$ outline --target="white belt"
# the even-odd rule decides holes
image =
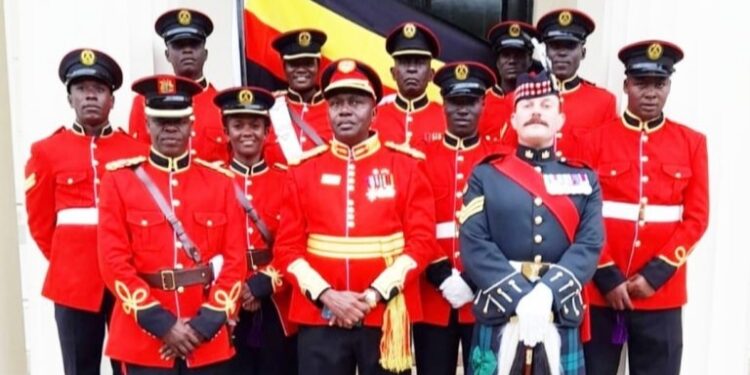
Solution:
[[[453,220],[449,222],[445,222],[437,223],[436,228],[436,239],[456,238],[457,236],[456,228],[456,224]]]
[[[64,209],[57,212],[57,225],[98,225],[98,209],[94,207],[89,208],[74,208]]]
[[[683,205],[644,205],[642,218],[640,215],[641,205],[637,204],[609,201],[604,201],[602,213],[604,218],[608,218],[635,221],[642,219],[648,222],[666,223],[671,222],[677,222],[682,221]]]

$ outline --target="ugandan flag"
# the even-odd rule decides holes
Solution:
[[[429,27],[437,36],[441,45],[441,56],[433,61],[433,68],[437,69],[445,63],[463,60],[477,61],[493,68],[495,58],[490,46],[483,40],[463,31],[452,25],[396,0],[244,0],[244,25],[246,76],[247,84],[259,86],[272,90],[285,89],[282,59],[271,46],[272,40],[280,34],[294,29],[307,28],[319,29],[327,33],[328,39],[322,49],[322,66],[341,58],[355,58],[372,66],[380,76],[387,91],[394,92],[396,87],[389,70],[393,65],[393,59],[385,50],[385,39],[389,32],[404,22],[417,22]],[[434,100],[440,100],[439,90],[431,83],[427,94]]]

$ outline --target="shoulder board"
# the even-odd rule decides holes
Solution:
[[[285,96],[287,92],[285,91],[287,90],[278,90],[273,92],[272,91],[272,95],[276,98],[283,96]]]
[[[501,145],[502,143],[502,138],[498,135],[486,135],[480,140],[483,142],[494,145]]]
[[[585,84],[587,84],[593,86],[597,86],[594,82],[581,78],[581,82]]]
[[[285,171],[288,170],[288,166],[280,163],[274,163],[273,166],[274,167],[277,169]]]
[[[393,94],[389,94],[384,96],[378,104],[377,107],[381,107],[391,103],[395,102],[396,98],[397,95],[394,93]]]
[[[292,160],[288,160],[288,165],[291,166],[299,165],[303,161],[311,158],[321,154],[328,150],[328,145],[321,145],[309,150],[302,153],[299,158]]]
[[[593,169],[590,165],[583,160],[579,159],[571,159],[563,157],[559,159],[558,159],[561,163],[572,167],[580,168]]]
[[[426,155],[422,152],[414,148],[407,144],[397,144],[391,141],[386,141],[385,146],[390,149],[406,154],[417,159],[424,160]]]
[[[486,157],[482,158],[478,164],[482,164],[491,163],[497,160],[502,160],[507,154],[508,153],[501,151],[497,151],[499,152],[494,152],[485,156]]]
[[[227,169],[222,167],[224,161],[209,162],[198,158],[192,160],[198,164],[226,175],[227,177],[234,178],[234,173]]]
[[[112,171],[120,169],[127,167],[130,167],[139,165],[148,159],[144,156],[135,157],[115,160],[107,163],[105,167],[107,171]]]

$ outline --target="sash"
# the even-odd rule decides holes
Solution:
[[[542,199],[543,203],[552,213],[562,225],[568,239],[572,243],[578,226],[580,221],[580,217],[577,209],[573,202],[568,196],[562,195],[552,195],[547,192],[544,182],[540,173],[535,170],[532,166],[513,155],[507,155],[506,157],[497,160],[492,163],[494,167],[526,190],[534,196]]]

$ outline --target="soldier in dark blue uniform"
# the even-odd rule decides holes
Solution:
[[[561,374],[583,374],[585,369],[579,328],[584,319],[585,307],[582,287],[594,274],[603,243],[602,201],[596,173],[582,165],[556,157],[553,148],[554,136],[566,120],[560,109],[560,97],[548,75],[544,72],[538,75],[519,75],[511,123],[518,134],[519,147],[515,152],[509,151],[488,158],[473,171],[464,198],[464,206],[459,214],[461,255],[465,270],[478,288],[473,310],[477,321],[474,334],[470,364],[471,374],[480,375],[516,373],[526,366],[533,366],[533,373],[546,373],[542,367],[559,368]],[[523,362],[531,356],[536,357],[531,365]]]

